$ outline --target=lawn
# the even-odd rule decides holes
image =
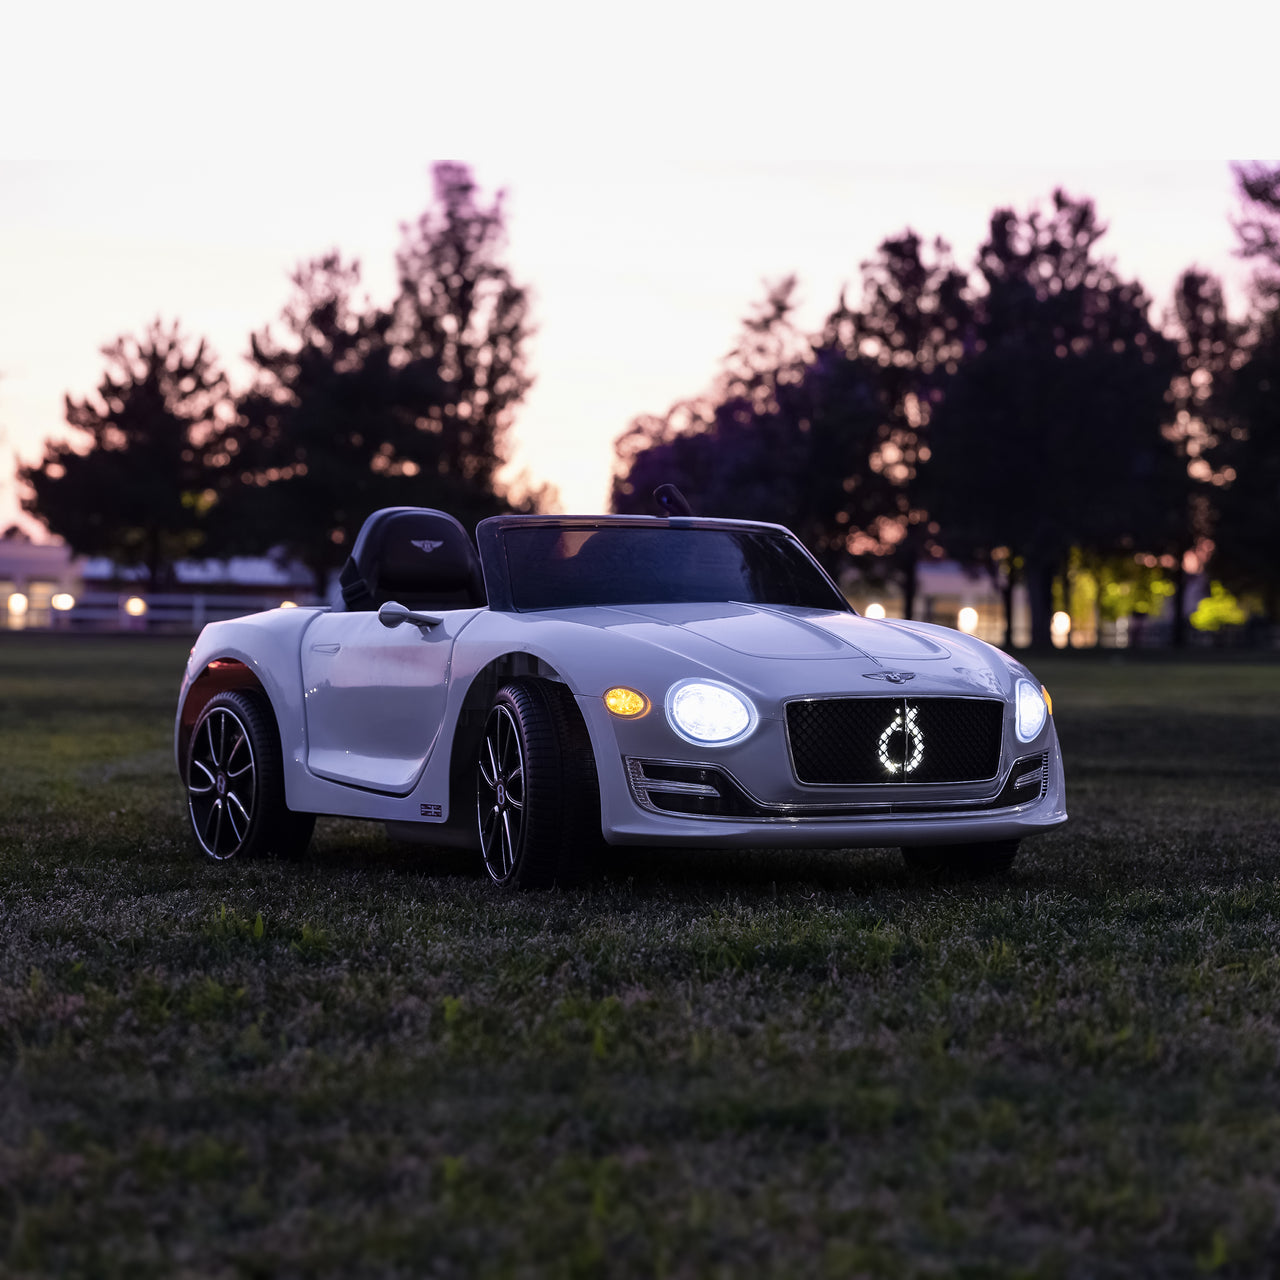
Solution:
[[[1013,875],[987,883],[934,885],[908,875],[895,852],[620,853],[583,889],[512,896],[493,891],[468,857],[403,850],[374,827],[323,819],[306,860],[218,866],[193,856],[170,752],[172,704],[187,644],[143,637],[103,640],[0,635],[0,1275],[20,1277],[465,1276],[1269,1276],[1280,1270],[1280,663],[1142,661],[1063,654],[1035,665],[1054,694],[1073,821],[1027,846]]]

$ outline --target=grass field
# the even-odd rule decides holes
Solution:
[[[608,871],[581,890],[511,896],[494,892],[465,857],[403,851],[374,828],[323,819],[306,861],[214,866],[191,853],[169,749],[172,707],[186,644],[142,638],[94,641],[0,636],[0,1275],[67,1276],[1266,1276],[1280,1273],[1280,665],[1056,657],[1035,665],[1051,689],[1067,762],[1071,824],[1027,846],[1014,875],[991,883],[934,886],[907,875],[896,853],[612,854]]]

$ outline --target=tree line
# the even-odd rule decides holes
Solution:
[[[1053,602],[1070,598],[1072,574],[1089,576],[1104,611],[1174,594],[1175,643],[1182,639],[1186,574],[1203,567],[1276,623],[1280,606],[1280,168],[1238,166],[1240,252],[1259,266],[1246,319],[1229,317],[1218,279],[1191,267],[1158,321],[1141,283],[1125,278],[1099,248],[1105,231],[1091,200],[1056,192],[1047,208],[995,211],[971,269],[960,268],[947,245],[908,230],[884,240],[863,267],[859,298],[840,297],[815,334],[796,327],[796,279],[778,281],[752,311],[710,390],[656,415],[640,415],[617,442],[611,506],[618,512],[649,511],[656,486],[675,482],[700,513],[772,520],[792,527],[835,575],[852,568],[899,582],[911,617],[921,563],[945,555],[993,578],[1007,605],[1022,582],[1031,600],[1033,644],[1047,644]],[[298,266],[280,319],[249,337],[250,384],[235,395],[208,344],[163,321],[103,348],[108,365],[95,395],[65,403],[77,440],[49,443],[39,464],[20,469],[25,507],[77,551],[145,567],[152,588],[163,586],[178,558],[276,550],[309,566],[321,595],[371,509],[397,504],[440,506],[470,523],[507,509],[536,510],[546,491],[509,492],[497,483],[515,410],[529,388],[530,297],[506,267],[502,194],[484,199],[465,164],[435,165],[432,204],[402,231],[392,303],[378,307],[361,294],[359,265],[334,252]]]
[[[343,564],[365,515],[384,505],[429,505],[449,510],[468,523],[510,509],[533,509],[546,495],[540,490],[513,495],[497,483],[515,408],[531,385],[526,347],[532,332],[529,297],[504,263],[505,227],[501,193],[486,201],[465,164],[443,163],[433,167],[433,202],[415,222],[405,225],[396,258],[397,291],[389,306],[376,306],[360,293],[360,265],[333,252],[297,266],[281,317],[249,337],[252,381],[236,396],[207,343],[157,319],[141,337],[123,336],[102,350],[108,366],[94,396],[66,400],[66,416],[79,438],[49,443],[39,464],[19,469],[25,508],[80,554],[108,556],[122,566],[145,566],[152,589],[165,584],[176,561],[187,556],[259,555],[269,547],[308,566],[321,597],[331,571]]]
[[[1023,582],[1030,600],[1032,644],[1048,645],[1054,600],[1070,599],[1070,573],[1087,571],[1103,608],[1123,609],[1142,596],[1174,595],[1174,644],[1184,641],[1186,577],[1207,565],[1230,590],[1250,595],[1269,622],[1280,620],[1280,169],[1251,163],[1235,169],[1245,212],[1237,224],[1241,253],[1258,265],[1247,319],[1229,317],[1220,280],[1194,267],[1180,275],[1171,305],[1157,322],[1142,284],[1125,278],[1099,248],[1105,229],[1091,200],[1056,191],[1048,208],[996,210],[971,270],[960,269],[944,241],[927,242],[910,229],[883,241],[862,269],[861,298],[840,297],[816,334],[798,331],[795,277],[774,284],[749,316],[710,391],[634,421],[618,441],[611,505],[618,512],[646,511],[656,483],[675,482],[699,513],[773,520],[795,529],[834,574],[853,568],[896,580],[912,617],[921,563],[944,555],[991,576],[1005,601],[1006,644],[1011,643],[1012,591]]]

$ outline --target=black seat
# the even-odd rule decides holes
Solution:
[[[487,603],[477,554],[463,526],[453,517],[436,509],[399,507],[377,510],[365,520],[339,579],[347,611],[374,610],[393,599],[411,608],[423,610],[480,607]]]

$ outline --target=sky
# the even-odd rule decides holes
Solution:
[[[706,389],[765,281],[799,275],[802,326],[817,326],[883,238],[906,227],[948,239],[960,263],[969,266],[994,208],[1045,203],[1055,186],[1093,198],[1109,230],[1101,245],[1125,277],[1141,279],[1161,314],[1180,271],[1193,264],[1224,277],[1233,309],[1244,310],[1246,270],[1233,256],[1236,202],[1228,157],[1266,154],[1280,123],[1272,66],[1280,9],[1225,0],[1208,11],[1124,0],[1052,6],[973,0],[967,5],[659,0],[611,6],[567,0],[334,4],[228,0],[215,7],[119,0],[113,4],[49,1],[0,18],[0,528],[19,510],[11,460],[36,461],[46,438],[65,433],[63,397],[91,394],[104,370],[101,347],[161,316],[208,340],[237,387],[245,382],[248,335],[278,317],[296,264],[333,248],[359,260],[371,299],[389,302],[400,227],[428,205],[432,162],[466,161],[486,193],[505,189],[511,269],[531,293],[538,332],[529,352],[536,384],[515,418],[512,467],[559,488],[563,510],[603,510],[615,439],[635,417]]]

